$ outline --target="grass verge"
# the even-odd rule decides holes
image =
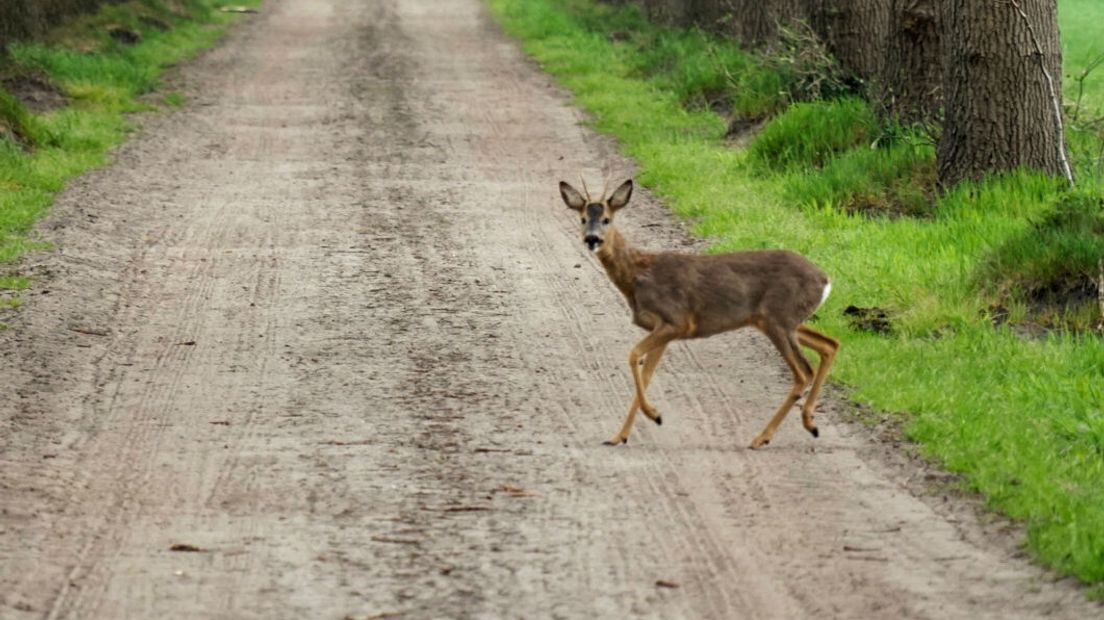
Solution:
[[[990,506],[1026,523],[1030,552],[1058,570],[1092,584],[1104,581],[1104,345],[1096,336],[1050,331],[1029,339],[1010,326],[993,326],[995,298],[983,284],[999,252],[1024,255],[1015,245],[1067,200],[1055,180],[1023,172],[958,187],[938,200],[907,198],[913,184],[892,187],[904,175],[930,176],[934,153],[913,135],[848,143],[846,130],[816,149],[781,141],[773,147],[734,148],[725,141],[728,121],[707,108],[685,104],[696,98],[687,81],[703,82],[701,64],[731,62],[727,84],[771,83],[762,66],[721,41],[691,42],[702,34],[669,31],[644,23],[634,9],[573,0],[488,0],[504,28],[591,113],[595,129],[618,137],[624,151],[642,166],[638,178],[703,235],[717,239],[713,251],[784,246],[808,255],[834,276],[834,294],[819,312],[818,327],[841,338],[844,346],[833,375],[854,400],[883,411],[907,412],[906,433],[950,470],[963,473],[966,487],[983,493]],[[854,196],[888,191],[924,205],[926,218],[868,218],[845,207]],[[894,328],[878,335],[853,328],[842,310],[850,305],[885,309]],[[681,59],[645,60],[638,46],[644,40],[688,41],[699,48]],[[792,153],[766,166],[755,150]],[[736,75],[747,66],[754,80]],[[884,173],[886,183],[869,179]]]
[[[26,286],[25,280],[5,272],[5,266],[24,253],[43,246],[27,235],[36,221],[43,215],[68,179],[108,162],[110,149],[122,142],[130,128],[125,114],[153,108],[138,97],[155,89],[162,71],[212,45],[237,18],[218,9],[231,3],[217,0],[191,0],[167,3],[156,0],[134,0],[108,5],[98,13],[80,17],[48,33],[41,41],[13,44],[0,59],[0,183],[0,290],[15,291]],[[30,84],[60,88],[67,105],[47,111],[33,112],[16,95],[1,85]],[[180,104],[182,98],[170,94],[165,98],[169,105]],[[7,306],[18,302],[11,292],[5,295]],[[259,0],[244,3],[258,5]]]

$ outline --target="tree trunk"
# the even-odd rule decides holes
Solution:
[[[944,128],[938,149],[940,183],[946,188],[966,179],[979,179],[991,172],[1026,167],[1063,175],[1066,156],[1055,110],[1054,93],[1061,94],[1060,74],[1061,58],[1058,33],[1056,0],[941,0],[941,10],[945,104]]]
[[[839,60],[842,67],[868,82],[876,79],[882,73],[889,28],[889,10],[890,0],[808,0],[810,24],[815,32],[821,37],[830,53]]]
[[[806,0],[696,0],[695,20],[703,28],[729,36],[749,48],[760,47],[774,39],[779,26],[791,22],[807,19]]]
[[[891,0],[889,29],[886,46],[886,60],[878,86],[878,97],[882,105],[884,116],[911,123],[936,121],[942,105],[942,64],[936,0]]]

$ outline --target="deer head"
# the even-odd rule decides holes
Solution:
[[[583,241],[592,252],[597,252],[603,244],[607,230],[612,224],[614,214],[628,203],[634,186],[631,180],[626,180],[606,199],[604,186],[601,199],[594,201],[590,196],[583,182],[585,195],[562,180],[559,185],[561,195],[566,205],[580,214],[582,227]]]

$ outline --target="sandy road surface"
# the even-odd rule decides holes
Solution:
[[[575,218],[557,200],[555,181],[630,166],[580,125],[581,116],[491,23],[477,0],[270,0],[261,14],[178,76],[192,103],[181,111],[151,119],[111,166],[73,183],[42,230],[58,251],[29,259],[37,284],[0,342],[0,618],[274,618],[449,617],[875,618],[1084,617],[1100,613],[1075,590],[986,544],[969,522],[947,518],[909,494],[886,468],[863,459],[871,446],[824,407],[820,441],[806,436],[794,415],[765,452],[744,449],[787,388],[783,366],[759,336],[740,334],[672,348],[651,392],[667,423],[661,429],[640,424],[628,447],[599,446],[616,427],[630,396],[625,354],[636,336],[623,303],[577,238]],[[676,223],[642,193],[626,213],[626,233],[642,246],[686,246]]]

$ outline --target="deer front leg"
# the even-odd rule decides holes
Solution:
[[[637,412],[641,408],[639,399],[635,395],[624,422],[618,433],[604,443],[608,445],[616,445],[622,443],[626,443]],[[645,355],[642,372],[642,377],[645,389],[648,387],[662,355],[667,347],[666,342]],[[653,408],[650,415],[648,411],[643,412],[658,425],[662,425],[662,417]]]
[[[636,393],[627,415],[619,431],[604,444],[615,445],[626,443],[635,419],[637,410],[641,410],[648,417],[658,424],[662,423],[661,416],[655,408],[646,401],[644,394],[662,355],[668,343],[676,337],[677,332],[668,326],[660,326],[638,343],[630,353],[629,362],[634,382]],[[645,361],[641,369],[641,359]]]

